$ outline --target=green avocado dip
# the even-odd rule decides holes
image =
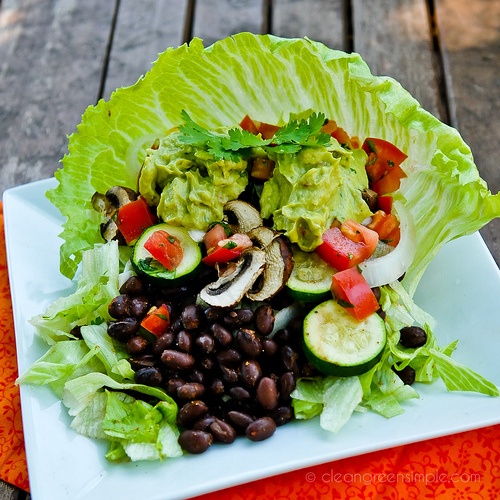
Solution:
[[[217,159],[205,149],[185,144],[179,140],[180,132],[174,131],[156,143],[152,148],[148,149],[139,177],[139,192],[151,206],[157,206],[157,215],[165,222],[175,225],[206,231],[211,222],[222,220],[224,203],[237,198],[248,184],[247,161],[241,159],[237,161]]]
[[[361,149],[347,149],[331,136],[318,136],[319,140],[309,138],[302,143],[276,144],[264,140],[258,136],[253,139],[242,133],[240,129],[219,129],[209,132],[195,124],[187,137],[181,126],[156,143],[148,150],[139,178],[139,191],[150,205],[156,205],[158,216],[167,223],[206,231],[212,222],[222,220],[224,203],[239,197],[250,181],[248,171],[254,158],[266,156],[275,162],[271,177],[261,185],[260,206],[263,219],[272,217],[274,229],[281,231],[304,251],[313,251],[322,241],[322,234],[336,219],[342,222],[347,219],[361,221],[372,214],[361,194],[369,186],[365,169],[366,153]]]
[[[272,177],[264,185],[260,200],[262,217],[267,218],[273,215],[274,229],[285,231],[289,239],[305,251],[313,251],[322,241],[321,236],[336,218],[341,222],[350,219],[361,221],[370,216],[371,212],[362,197],[362,191],[368,187],[368,181],[365,169],[367,155],[362,149],[346,150],[333,138],[326,146],[305,147],[295,154],[278,154],[274,158],[276,162]]]

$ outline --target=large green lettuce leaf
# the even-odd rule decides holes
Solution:
[[[330,49],[319,43],[304,39],[285,39],[273,36],[241,33],[205,48],[198,38],[191,43],[162,53],[150,71],[133,86],[117,90],[107,102],[103,100],[87,109],[77,130],[69,139],[68,153],[63,160],[63,167],[55,174],[60,184],[47,195],[67,218],[62,235],[61,272],[71,278],[76,270],[82,251],[100,240],[95,217],[91,216],[90,198],[95,190],[103,192],[113,185],[120,184],[135,188],[146,148],[173,126],[180,124],[183,108],[197,122],[206,127],[233,126],[247,113],[257,120],[273,123],[283,122],[292,113],[297,114],[307,110],[321,111],[336,121],[352,135],[381,137],[393,142],[410,156],[402,165],[408,174],[400,189],[415,220],[417,231],[417,254],[403,282],[411,296],[426,266],[444,243],[464,234],[472,233],[500,214],[500,194],[492,195],[479,175],[470,150],[456,130],[447,126],[421,108],[417,101],[394,80],[387,77],[374,77],[360,56]]]

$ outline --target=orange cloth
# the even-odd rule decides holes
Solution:
[[[362,499],[377,500],[434,498],[456,500],[479,499],[496,500],[500,498],[500,425],[485,428],[403,446],[307,468],[205,495],[197,500],[245,499],[293,500]],[[17,374],[14,334],[4,239],[2,206],[0,202],[0,478],[27,491],[29,487],[25,456],[18,388],[14,384]]]
[[[18,375],[11,301],[7,267],[6,252],[4,238],[4,222],[2,206],[0,202],[0,351],[0,478],[7,482],[27,491],[29,489],[20,406],[19,389],[14,383]]]

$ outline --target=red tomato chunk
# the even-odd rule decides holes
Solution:
[[[178,239],[167,232],[163,230],[158,230],[153,233],[144,244],[144,247],[152,256],[156,260],[169,270],[175,270],[183,259],[183,249]]]
[[[354,267],[337,273],[333,275],[331,288],[334,295],[356,319],[362,321],[375,312],[380,308],[377,300],[373,292],[364,278],[358,268]]]

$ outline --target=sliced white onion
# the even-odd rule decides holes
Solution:
[[[414,223],[410,213],[409,213],[401,202],[396,201],[393,206],[393,210],[400,223],[400,230],[401,232],[399,244],[391,251],[382,256],[372,257],[359,265],[362,274],[370,287],[374,287],[384,285],[393,282],[403,275],[411,264],[414,258],[416,250],[416,235]]]

